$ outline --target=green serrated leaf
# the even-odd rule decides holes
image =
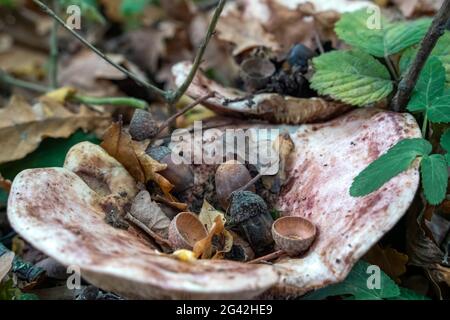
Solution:
[[[370,55],[358,50],[350,51],[336,51],[324,54],[314,59],[313,62],[315,69],[315,73],[311,81],[312,88],[313,88],[323,95],[328,95],[334,98],[353,105],[363,106],[380,100],[389,95],[393,89],[393,85],[388,71],[383,65]]]
[[[437,205],[441,203],[445,198],[447,188],[448,180],[448,167],[447,162],[444,156],[440,154],[435,154],[428,156],[424,156],[421,163],[421,171],[422,183],[425,197],[431,205]]]
[[[450,123],[450,88],[444,92],[442,96],[435,98],[432,102],[431,106],[428,110],[428,118],[431,122],[438,123]]]
[[[431,144],[427,140],[420,138],[415,138],[411,139],[405,139],[400,141],[362,171],[354,180],[350,189],[350,195],[354,197],[358,197],[367,195],[378,189],[388,181],[402,172],[408,169],[412,163],[417,157],[427,155],[431,152],[432,148]]]
[[[446,31],[443,36],[439,39],[435,47],[430,55],[430,59],[433,57],[437,57],[442,63],[446,71],[446,78],[447,86],[450,86],[450,31]],[[416,55],[418,49],[414,47],[406,49],[402,56],[399,64],[401,73],[405,73],[407,69],[412,62]]]
[[[364,261],[359,261],[353,268],[347,277],[343,282],[320,289],[306,296],[304,299],[311,300],[320,300],[328,297],[337,296],[350,295],[355,300],[379,300],[396,297],[400,295],[400,290],[393,280],[388,277],[384,272],[380,270],[381,281],[380,282],[380,289],[370,289],[368,285],[368,280],[372,273],[368,269],[370,265]]]
[[[427,61],[420,74],[420,76],[416,84],[413,95],[408,105],[408,110],[412,112],[419,111],[428,111],[432,106],[434,100],[443,94],[445,87],[445,70],[441,62],[436,56]]]
[[[445,151],[450,152],[450,129],[447,130],[443,133],[440,140],[440,143],[442,147]]]
[[[385,18],[381,17],[379,25],[371,25],[374,18],[374,14],[364,9],[353,12],[344,14],[340,20],[336,24],[335,30],[339,38],[349,44],[377,57],[385,57],[399,52],[406,48],[418,43],[425,35],[431,23],[431,19],[426,18],[413,21],[389,23]]]

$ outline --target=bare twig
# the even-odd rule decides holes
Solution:
[[[169,97],[168,102],[173,103],[179,100],[184,94],[193,80],[196,73],[202,61],[204,53],[209,42],[215,31],[216,26],[219,18],[223,10],[226,0],[221,0],[216,8],[210,23],[205,37],[197,53],[193,64],[189,73],[187,77],[181,86]]]
[[[79,34],[72,29],[52,10],[46,5],[42,2],[38,0],[33,0],[39,7],[49,15],[56,21],[73,35],[81,42],[91,50],[98,55],[104,60],[117,69],[139,84],[143,86],[148,88],[157,94],[166,99],[167,94],[165,91],[157,87],[121,66],[113,61],[105,54],[98,49],[90,43]]]
[[[446,24],[450,17],[450,0],[445,0],[435,17],[426,35],[421,43],[415,59],[409,68],[406,74],[402,79],[399,85],[398,90],[391,103],[391,106],[394,111],[400,112],[405,109],[409,101],[421,71],[426,62],[428,57],[432,51],[440,37],[445,31]]]
[[[273,252],[264,256],[257,258],[246,263],[251,264],[255,264],[267,262],[273,260],[274,260],[283,256],[287,254],[286,253],[284,250],[280,250]]]
[[[50,48],[49,71],[49,84],[51,88],[56,89],[58,86],[58,60],[59,56],[58,41],[58,22],[54,19],[53,24],[51,31],[50,40]],[[55,12],[59,12],[59,0],[53,0],[53,4]]]
[[[184,114],[198,105],[202,103],[208,99],[214,96],[213,92],[199,98],[190,104],[186,106],[173,115],[160,125],[158,134],[159,133],[160,133],[165,129],[171,125],[178,117]]]

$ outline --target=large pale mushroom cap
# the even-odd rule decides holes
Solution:
[[[131,228],[127,231],[114,228],[105,223],[103,211],[98,204],[102,196],[91,189],[71,170],[58,168],[28,170],[21,173],[14,181],[9,199],[8,216],[13,227],[31,244],[66,265],[79,265],[85,278],[96,286],[134,298],[252,298],[264,292],[270,296],[297,295],[344,279],[356,261],[400,219],[411,203],[419,183],[418,169],[414,167],[394,178],[379,190],[363,198],[353,198],[348,194],[352,180],[362,169],[402,138],[420,137],[420,130],[412,116],[367,108],[354,111],[332,121],[322,124],[282,127],[289,130],[296,146],[296,150],[289,162],[289,180],[280,197],[279,204],[285,214],[307,217],[317,224],[318,236],[312,247],[303,258],[282,260],[274,265],[249,265],[227,261],[213,261],[209,260],[186,263],[156,253],[149,242]]]

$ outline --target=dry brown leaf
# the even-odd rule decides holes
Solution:
[[[442,6],[443,0],[393,0],[394,4],[397,5],[405,17],[409,17],[427,14],[434,14]]]
[[[398,283],[400,283],[399,277],[406,272],[406,265],[408,261],[408,256],[405,254],[399,252],[393,248],[389,247],[383,248],[377,244],[371,248],[369,252],[364,256],[365,260],[372,264],[377,265],[388,275],[392,278]]]
[[[11,181],[7,179],[3,178],[3,177],[0,172],[0,189],[2,189],[8,193],[9,193],[11,186]]]
[[[216,217],[213,225],[209,231],[207,236],[203,239],[198,241],[194,246],[193,251],[196,258],[200,257],[203,259],[207,259],[212,257],[213,252],[212,241],[214,236],[219,235],[225,230],[224,225],[222,218],[218,215]]]
[[[5,108],[0,109],[0,135],[2,138],[0,141],[0,163],[7,162],[20,159],[36,149],[44,138],[67,138],[77,130],[82,129],[86,131],[104,127],[110,121],[110,115],[105,113],[101,114],[91,110],[82,105],[77,114],[66,109],[62,104],[50,99],[42,98],[40,102],[32,106],[23,98],[14,95]]]
[[[0,69],[2,69],[6,72],[17,77],[24,77],[28,79],[41,79],[45,77],[45,73],[44,66],[47,61],[46,55],[41,52],[16,45],[12,45],[8,50],[5,50],[0,53]]]
[[[151,180],[156,182],[160,186],[164,193],[168,193],[173,188],[172,184],[158,173],[166,168],[167,164],[162,164],[151,158],[143,149],[141,144],[133,141],[129,133],[123,130],[121,122],[114,122],[108,129],[105,134],[101,145],[108,153],[122,164],[136,180],[142,183],[145,183]]]
[[[209,232],[211,230],[214,224],[217,217],[220,217],[224,225],[226,221],[223,213],[217,210],[205,199],[204,199],[202,207],[199,215],[199,219]]]
[[[135,198],[132,203],[129,213],[141,222],[147,227],[159,235],[164,238],[168,238],[168,229],[170,224],[170,220],[161,209],[156,202],[152,202],[149,192],[143,189]]]
[[[217,25],[218,38],[220,39],[234,44],[233,55],[238,55],[243,52],[256,47],[266,47],[275,51],[279,50],[279,45],[276,38],[265,30],[260,22],[254,19],[244,19],[241,13],[237,11],[230,11],[220,19]]]

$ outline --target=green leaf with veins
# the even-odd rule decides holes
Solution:
[[[446,78],[447,86],[450,86],[450,31],[446,31],[443,36],[441,36],[432,52],[431,53],[429,59],[435,57],[439,59],[442,63],[445,69],[446,73]],[[416,55],[418,49],[414,47],[409,47],[411,48],[406,49],[402,56],[399,64],[401,73],[405,73],[407,69],[412,62]]]
[[[354,197],[364,196],[378,189],[388,181],[402,172],[410,168],[413,161],[418,157],[428,155],[432,150],[432,146],[427,140],[420,138],[415,138],[411,139],[406,139],[402,140],[388,150],[388,151],[366,167],[354,180],[350,189],[350,195]]]
[[[450,89],[447,89],[443,94],[443,95],[434,99],[431,106],[428,111],[428,118],[431,122],[438,123],[450,123]]]
[[[353,268],[347,277],[343,282],[337,284],[331,285],[313,292],[303,298],[307,300],[319,300],[334,296],[350,296],[355,300],[379,300],[397,297],[400,295],[400,290],[393,280],[388,277],[382,270],[380,273],[381,278],[380,285],[380,289],[370,289],[368,285],[368,280],[372,273],[367,271],[370,264],[364,261],[359,261]]]
[[[431,299],[427,297],[417,293],[409,289],[400,287],[400,295],[395,297],[388,298],[387,300],[431,300]]]
[[[388,70],[378,61],[370,55],[359,50],[353,50],[349,51],[335,51],[323,54],[313,60],[315,69],[315,73],[311,81],[311,86],[321,94],[326,95],[353,105],[363,106],[380,100],[389,95],[393,89],[393,85]]]
[[[428,111],[432,106],[434,100],[443,94],[445,87],[445,70],[441,62],[436,56],[428,60],[421,72],[413,93],[413,95],[408,105],[407,109],[412,112],[421,111],[426,111],[428,115]]]
[[[438,205],[445,199],[447,187],[448,179],[448,165],[446,160],[444,156],[440,154],[434,154],[429,156],[427,155],[424,156],[421,163],[421,169],[422,183],[425,196],[428,202],[432,205]]]
[[[440,143],[440,144],[445,151],[450,152],[450,129],[449,129],[444,132],[445,133],[441,136]]]
[[[373,14],[364,9],[353,12],[343,14],[342,18],[336,23],[335,30],[339,38],[349,44],[377,57],[383,57],[391,55],[420,42],[425,35],[431,23],[431,19],[427,18],[413,21],[399,22],[390,23],[382,16],[379,28],[370,28],[369,23],[373,18]]]

